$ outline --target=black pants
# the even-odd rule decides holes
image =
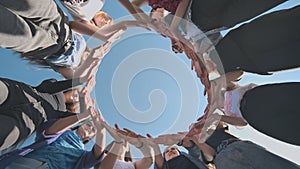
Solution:
[[[271,84],[259,86],[252,89],[246,92],[241,101],[240,108],[243,116],[247,121],[250,125],[259,131],[282,141],[296,145],[300,145],[300,137],[299,133],[300,129],[299,121],[300,117],[300,111],[299,107],[300,101],[299,99],[300,95],[300,82],[293,82],[291,83],[287,83]]]
[[[193,0],[191,8],[192,13],[191,14],[192,20],[194,24],[198,26],[201,30],[205,32],[216,28],[225,27],[232,27],[241,22],[246,21],[284,2],[288,0]]]
[[[265,15],[254,20],[249,23],[243,25],[236,29],[231,31],[215,46],[218,53],[224,69],[225,73],[239,69],[249,72],[260,74],[268,74],[268,73],[292,68],[296,68],[300,66],[300,24],[299,20],[300,16],[300,5],[290,9],[278,11]],[[220,70],[218,71],[222,72],[224,71]]]

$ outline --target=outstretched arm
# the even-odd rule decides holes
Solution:
[[[102,161],[101,164],[94,167],[96,169],[112,169],[118,159],[118,154],[119,156],[122,147],[124,143],[124,141],[119,135],[115,129],[111,127],[103,120],[102,119],[101,123],[112,137],[114,138],[114,142],[111,144],[113,144],[111,148]]]
[[[157,169],[162,169],[164,164],[164,160],[161,152],[160,149],[159,145],[156,143],[155,142],[154,138],[149,134],[147,134],[148,139],[146,139],[147,144],[149,144],[152,148],[154,152],[154,164],[156,168]]]
[[[68,129],[72,126],[88,118],[89,116],[89,112],[83,112],[85,113],[81,113],[74,115],[68,117],[62,118],[56,121],[55,123],[45,130],[45,134],[48,135],[58,134],[62,132],[63,132]]]
[[[93,151],[95,159],[98,159],[103,152],[105,147],[106,134],[105,130],[106,131],[103,125],[101,125],[101,122],[103,119],[102,115],[100,111],[101,110],[95,111],[95,106],[92,106],[94,107],[90,109],[91,113],[91,116],[94,124],[97,130],[96,139],[95,146],[94,144]]]
[[[179,24],[181,20],[184,16],[186,12],[190,2],[190,0],[181,0],[180,3],[179,3],[175,13],[175,15],[172,21],[170,28],[171,31],[173,32],[177,29],[178,25]]]
[[[192,136],[190,137],[185,137],[183,140],[182,146],[183,146],[189,150],[190,151],[194,150],[193,149],[193,146],[196,146],[196,148],[200,149],[203,153],[206,160],[208,161],[212,161],[214,157],[216,154],[215,150],[212,147],[205,143],[201,143],[199,142],[199,138],[196,137],[198,136]]]
[[[125,128],[122,130],[121,131],[117,125],[116,124],[116,128],[118,132],[118,133],[122,134],[123,138],[131,144],[135,146],[137,148],[142,152],[144,156],[141,160],[134,162],[133,163],[135,167],[135,169],[147,169],[151,166],[153,162],[153,158],[151,153],[151,149],[149,145],[145,142],[145,137],[138,134],[126,128]]]

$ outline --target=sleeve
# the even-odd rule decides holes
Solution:
[[[22,157],[33,151],[34,151],[46,145],[48,145],[52,143],[60,137],[62,133],[53,135],[45,135],[45,133],[44,133],[46,128],[51,125],[56,121],[54,120],[53,120],[46,122],[41,128],[41,129],[37,131],[37,141],[30,145],[20,149],[17,149],[8,153],[4,154],[0,156],[0,169],[5,168],[14,161],[21,157]]]
[[[77,86],[81,84],[79,78],[74,78],[76,79],[72,79],[66,80],[58,81],[55,79],[51,79],[45,80],[38,86],[34,88],[39,92],[43,93],[47,93],[52,94],[64,91],[71,88],[75,86]]]
[[[89,20],[86,15],[80,8],[76,6],[71,4],[70,2],[65,1],[63,2],[62,3],[70,13],[74,20],[84,20],[89,21]]]
[[[60,133],[61,134],[46,135],[45,132],[47,128],[48,128],[55,123],[58,119],[53,119],[49,120],[41,125],[41,127],[39,127],[36,131],[36,142],[43,141],[43,140],[47,143],[45,144],[50,144],[55,140],[62,134]]]
[[[93,151],[93,149],[90,151],[84,151],[84,152],[81,156],[77,163],[76,164],[74,169],[87,169],[92,167],[97,164],[100,164],[104,157],[104,152],[102,152],[98,159],[95,159]]]

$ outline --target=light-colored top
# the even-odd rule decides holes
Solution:
[[[243,118],[240,109],[240,102],[242,99],[245,93],[249,90],[257,86],[257,85],[252,83],[245,86],[239,87],[238,88],[231,91],[227,91],[225,92],[225,96],[224,111],[225,115],[232,117],[238,117]]]
[[[71,2],[63,2],[61,3],[65,6],[72,16],[74,20],[84,20],[89,21],[92,19],[96,12],[97,12],[102,9],[103,6],[105,2],[105,0],[87,0],[89,1],[85,4],[83,5],[77,4],[79,3],[75,0],[71,0]]]
[[[120,160],[116,160],[115,165],[114,163],[113,169],[135,169],[135,167],[133,163],[134,162],[125,162]]]

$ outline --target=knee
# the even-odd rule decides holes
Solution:
[[[6,85],[1,81],[0,82],[0,92],[1,90],[0,95],[0,105],[7,99],[8,95],[8,89]]]

